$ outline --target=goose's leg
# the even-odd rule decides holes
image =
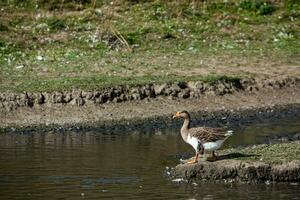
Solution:
[[[204,149],[203,145],[199,142],[198,145],[196,152],[196,156],[195,156],[194,160],[189,161],[186,163],[191,164],[197,163],[197,161],[200,153],[202,156],[204,153]]]
[[[216,160],[218,159],[216,153],[215,155],[215,151],[213,151],[212,154],[213,159]]]
[[[188,161],[187,164],[193,164],[197,163],[198,155],[199,157],[199,152],[197,152],[194,160]]]
[[[204,147],[201,145],[199,152],[202,156],[204,153]]]
[[[208,158],[207,160],[212,162],[217,160],[218,159],[215,153],[215,151],[212,151],[212,157]]]

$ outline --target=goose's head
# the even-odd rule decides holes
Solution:
[[[173,119],[176,118],[180,118],[189,119],[190,117],[189,113],[186,111],[179,111],[181,112],[177,112],[173,115]]]

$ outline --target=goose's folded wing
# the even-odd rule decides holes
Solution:
[[[196,128],[192,128],[188,131],[190,131],[190,135],[191,137],[195,137],[201,141],[201,143],[212,142],[218,141],[219,140],[223,140],[227,137],[225,135],[226,131],[224,129],[220,128],[214,128],[202,127],[198,127]]]

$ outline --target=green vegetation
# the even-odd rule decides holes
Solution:
[[[242,154],[249,155],[250,156],[240,157],[236,158],[236,159],[261,161],[269,163],[280,163],[284,161],[299,160],[300,160],[300,146],[299,142],[292,142],[288,143],[276,144],[265,145],[267,144],[262,145],[258,145],[253,147],[240,148],[236,149],[228,149],[223,151],[223,153],[228,153],[237,152]]]
[[[228,76],[211,75],[205,76],[191,76],[187,77],[181,76],[137,76],[129,77],[107,76],[101,75],[95,76],[91,75],[87,77],[71,77],[45,78],[41,80],[40,77],[35,77],[28,79],[24,76],[22,80],[17,80],[11,79],[7,84],[2,87],[2,91],[7,91],[11,90],[17,92],[33,92],[37,91],[42,92],[46,92],[68,90],[72,88],[75,89],[84,89],[88,90],[99,89],[112,86],[125,85],[132,86],[143,85],[151,83],[171,83],[175,81],[202,81],[208,83],[213,84],[218,81],[224,80],[230,82],[238,81],[240,77]]]
[[[50,2],[43,0],[35,1],[31,0],[19,1],[1,2],[0,25],[0,91],[30,91],[45,90],[49,91],[76,88],[91,89],[113,85],[126,84],[134,85],[152,82],[167,82],[193,79],[197,80],[214,80],[226,77],[256,76],[262,66],[269,74],[278,66],[287,65],[299,65],[300,57],[300,3],[294,0],[280,1],[249,0],[181,1],[143,1],[131,0],[105,1],[83,0],[79,1],[63,0],[54,0]],[[239,69],[247,66],[247,70]]]

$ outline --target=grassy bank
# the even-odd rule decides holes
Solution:
[[[213,81],[226,77],[254,76],[261,74],[270,76],[285,73],[288,66],[299,66],[300,60],[300,4],[295,1],[275,1],[271,2],[262,0],[252,1],[245,0],[213,1],[139,1],[129,1],[121,0],[108,2],[104,1],[57,1],[52,2],[27,0],[20,3],[12,0],[9,4],[1,2],[0,28],[0,91],[48,91],[77,88],[87,89],[126,84],[133,85],[154,82],[166,82],[191,79]],[[291,74],[298,75],[297,68],[292,68]]]
[[[270,163],[280,163],[284,161],[299,160],[300,160],[300,148],[299,141],[295,141],[297,142],[283,143],[279,144],[261,145],[252,146],[244,148],[232,149],[228,149],[223,151],[223,153],[230,153],[237,152],[241,154],[248,155],[244,157],[242,156],[235,159],[244,160],[252,160],[265,162]]]

